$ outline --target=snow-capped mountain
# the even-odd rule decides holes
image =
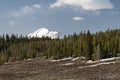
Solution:
[[[42,38],[43,37],[50,37],[52,39],[58,38],[59,34],[58,32],[54,31],[50,31],[46,28],[41,28],[36,31],[27,35],[27,36],[31,38],[34,37]]]

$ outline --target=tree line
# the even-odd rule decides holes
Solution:
[[[14,35],[16,34],[8,35],[8,34],[0,36],[0,64],[4,64],[5,62],[9,62],[18,61],[26,59],[40,57],[51,58],[51,57],[55,59],[60,59],[66,57],[79,57],[84,56],[86,60],[95,60],[105,58],[115,57],[120,55],[120,29],[110,30],[108,29],[107,31],[103,32],[97,32],[93,34],[90,33],[90,31],[84,32],[80,32],[79,34],[75,33],[71,35],[64,36],[64,38],[62,38],[52,39],[48,37],[36,38],[30,38],[22,36]]]

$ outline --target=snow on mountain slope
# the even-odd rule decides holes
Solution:
[[[42,38],[43,37],[49,37],[53,39],[58,38],[59,33],[54,31],[50,31],[46,28],[41,28],[36,31],[27,35],[27,36],[31,38],[34,37]]]

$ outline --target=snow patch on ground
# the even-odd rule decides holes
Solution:
[[[76,64],[74,63],[68,63],[64,64],[61,64],[67,66]]]
[[[29,61],[33,59],[27,59]]]
[[[119,59],[120,59],[119,57],[115,57],[111,58],[103,59],[95,61],[89,60],[87,62],[88,64],[101,62],[113,61]]]
[[[105,63],[100,63],[92,65],[81,67],[77,67],[80,69],[86,68],[99,66],[102,65],[112,64],[116,62],[103,62]]]
[[[58,62],[63,61],[70,60],[74,57],[67,57],[69,58],[65,58],[56,60],[51,60],[51,62]]]
[[[101,62],[114,60],[119,59],[119,57],[114,57],[112,58],[102,59],[100,60]]]
[[[94,63],[94,61],[90,60],[88,60],[87,63]]]
[[[79,60],[79,57],[75,57],[77,58],[73,58],[72,61],[73,61]]]

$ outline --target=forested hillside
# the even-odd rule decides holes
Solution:
[[[14,34],[10,36],[8,34],[0,36],[0,64],[4,64],[5,62],[14,61],[24,60],[24,59],[40,57],[51,58],[58,59],[66,57],[78,57],[83,56],[87,59],[86,60],[90,59],[94,60],[104,58],[114,57],[119,56],[120,52],[120,29],[112,30],[108,30],[104,32],[98,32],[94,34],[91,34],[90,31],[85,32],[81,32],[78,34],[74,33],[73,35],[64,36],[64,38],[62,39],[59,38],[55,39],[51,39],[47,37],[48,38],[42,37],[44,38],[29,38],[21,36],[14,35]]]

